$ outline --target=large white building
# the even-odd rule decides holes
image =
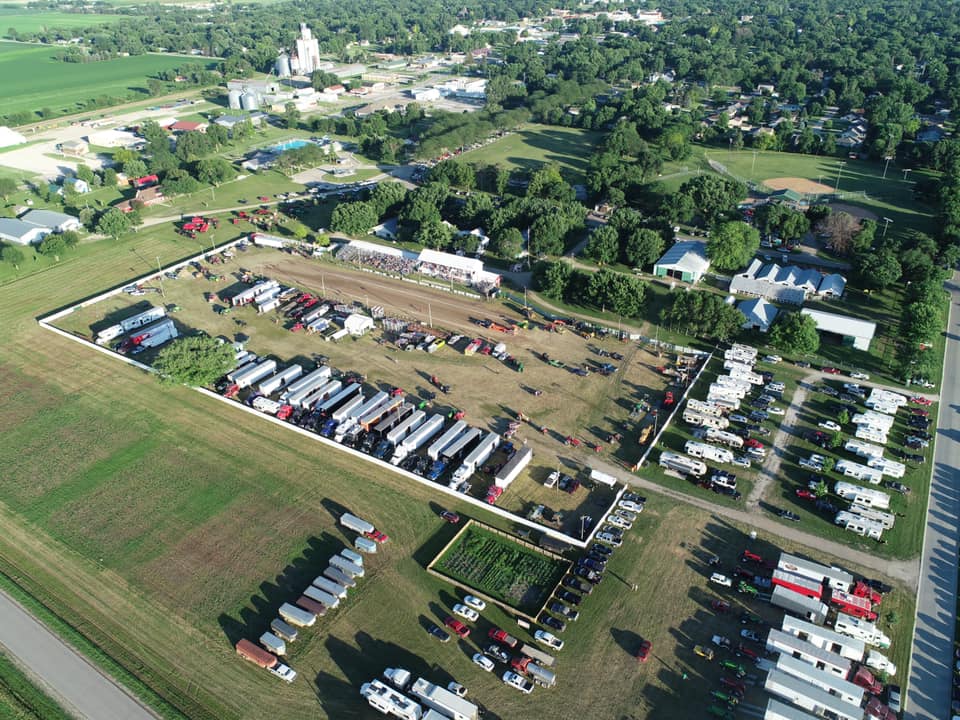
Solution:
[[[320,59],[318,41],[312,36],[312,32],[305,23],[300,23],[300,37],[295,41],[296,54],[291,60],[292,67],[301,75],[309,75],[319,68],[321,63]]]

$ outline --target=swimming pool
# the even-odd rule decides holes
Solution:
[[[301,139],[292,139],[271,147],[270,150],[277,153],[281,153],[287,151],[300,148],[312,143],[310,141]]]

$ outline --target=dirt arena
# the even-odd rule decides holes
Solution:
[[[795,177],[781,177],[779,178],[771,178],[763,181],[763,184],[774,190],[783,190],[787,189],[806,194],[818,194],[833,193],[833,188],[824,184],[812,181],[807,179]]]
[[[875,213],[869,210],[856,206],[843,203],[831,203],[830,206],[834,212],[844,212],[861,219],[879,220],[879,216]]]

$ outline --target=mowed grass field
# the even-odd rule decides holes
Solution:
[[[58,12],[24,12],[21,8],[3,7],[0,11],[0,31],[5,37],[9,37],[9,29],[13,28],[19,34],[34,33],[58,29],[90,28],[115,22],[125,17],[117,14],[89,14]]]
[[[95,97],[106,96],[123,99],[147,95],[146,79],[161,70],[179,67],[192,61],[184,58],[155,55],[143,55],[84,64],[65,63],[53,59],[58,48],[0,41],[0,76],[5,79],[0,85],[0,107],[5,114],[21,111],[39,111],[47,107],[57,114],[80,111],[78,103]]]
[[[462,154],[462,161],[483,164],[497,164],[508,170],[520,169],[535,170],[543,164],[557,163],[568,182],[583,183],[591,154],[602,134],[576,128],[568,128],[531,124],[521,130],[510,133],[504,137],[480,148]]]

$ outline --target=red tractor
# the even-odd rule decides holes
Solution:
[[[672,391],[667,391],[662,402],[662,407],[665,408],[671,407],[675,401],[674,396]]]

